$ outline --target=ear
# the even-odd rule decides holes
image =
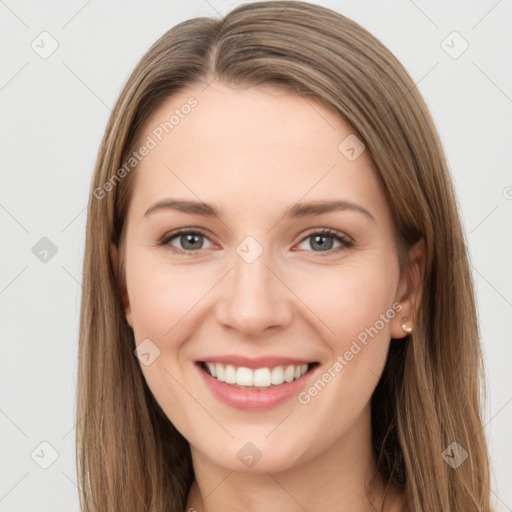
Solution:
[[[125,311],[126,319],[131,328],[133,327],[132,322],[132,315],[131,308],[127,291],[126,283],[124,281],[120,285],[120,291],[123,303],[123,306]],[[110,249],[112,263],[116,276],[118,272],[119,260],[118,247],[112,242]]]
[[[423,238],[409,250],[409,268],[405,269],[400,279],[396,298],[396,302],[401,303],[402,308],[393,319],[391,323],[391,337],[397,339],[403,338],[409,334],[402,328],[403,319],[408,318],[405,322],[406,326],[414,330],[415,321],[420,304],[424,286],[425,264],[425,246]]]

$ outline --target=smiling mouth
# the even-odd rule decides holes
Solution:
[[[253,369],[241,366],[239,367],[233,365],[203,361],[199,361],[198,364],[202,370],[212,377],[219,381],[240,389],[265,390],[285,385],[303,377],[319,364],[318,362],[296,365],[292,364],[288,365],[277,365],[270,367],[264,367]]]

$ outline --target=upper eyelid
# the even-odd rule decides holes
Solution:
[[[332,228],[327,228],[323,227],[325,228],[310,228],[312,229],[306,231],[301,240],[301,242],[305,238],[314,234],[318,233],[322,233],[333,236],[337,236],[348,240],[352,240],[352,238],[347,234],[342,231],[337,230]]]

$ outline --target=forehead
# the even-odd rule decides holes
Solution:
[[[150,140],[152,148],[138,165],[133,201],[135,207],[141,208],[167,195],[204,201],[215,204],[228,205],[222,210],[240,211],[250,205],[258,208],[269,209],[271,205],[287,205],[302,200],[347,199],[356,200],[375,209],[386,208],[383,195],[369,157],[364,150],[356,159],[346,158],[344,141],[352,141],[354,136],[350,127],[334,112],[315,99],[306,99],[284,89],[273,86],[241,87],[234,88],[214,82],[208,86],[190,87],[168,98],[150,117],[139,139],[139,146]]]

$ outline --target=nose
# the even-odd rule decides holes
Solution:
[[[264,251],[255,261],[249,262],[235,252],[233,256],[233,267],[223,280],[223,285],[220,291],[221,295],[216,311],[217,321],[225,327],[233,329],[249,337],[255,337],[285,327],[291,323],[292,315],[292,307],[291,300],[293,293],[286,284],[286,280],[267,256],[268,252]]]

